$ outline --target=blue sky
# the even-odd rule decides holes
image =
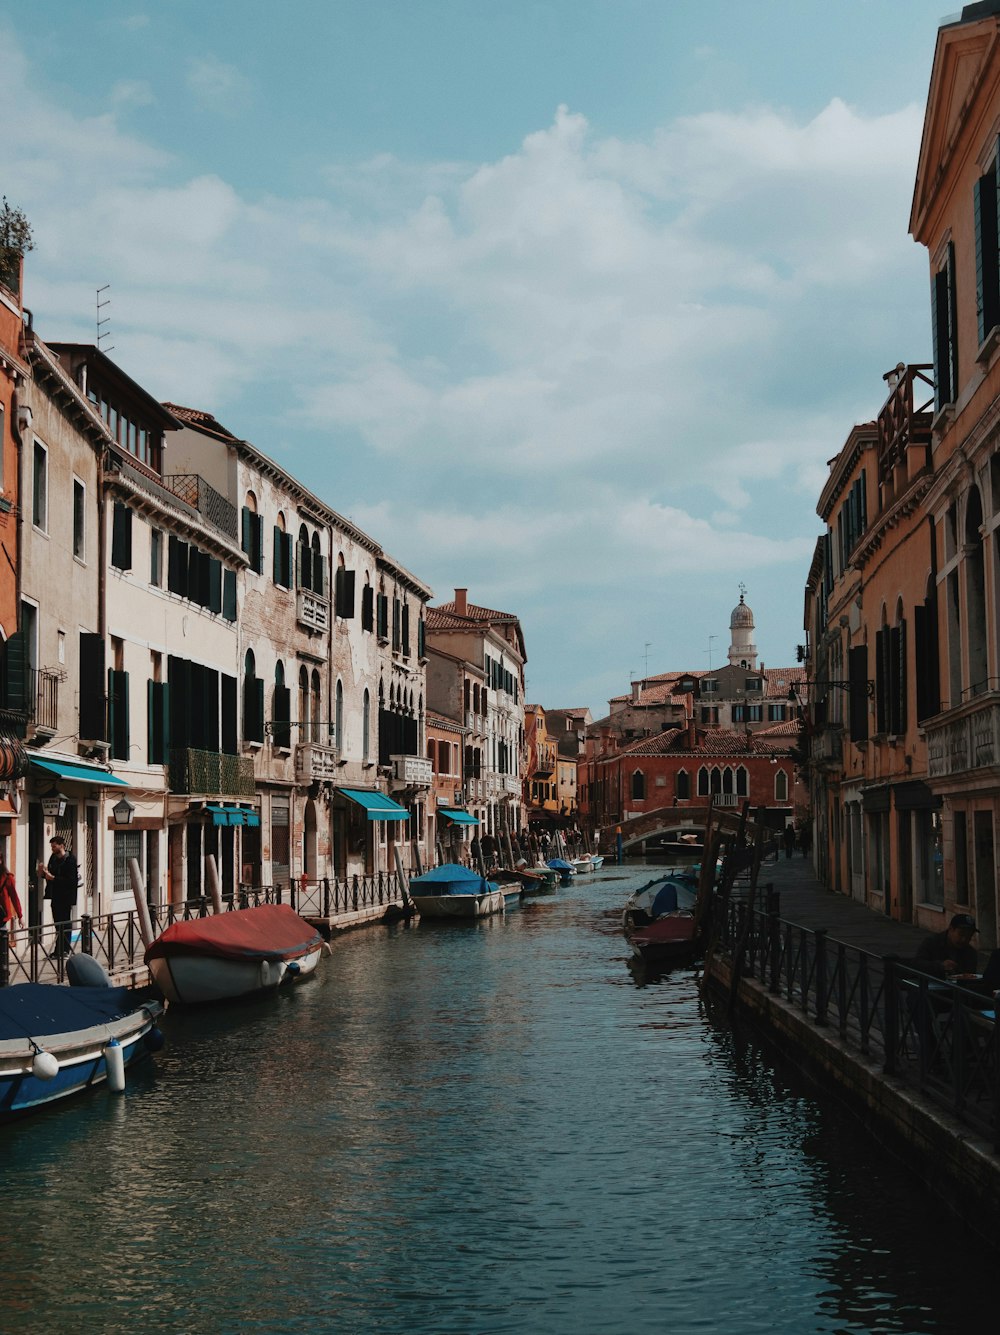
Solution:
[[[519,614],[527,636],[529,697],[551,707],[588,704],[597,716],[636,674],[720,663],[741,579],[756,617],[758,650],[768,666],[792,663],[801,632],[802,589],[819,526],[814,507],[827,467],[854,423],[877,414],[890,366],[930,360],[927,259],[906,235],[922,117],[941,6],[920,0],[689,0],[407,0],[292,0],[285,4],[38,0],[26,8],[0,1],[0,191],[29,214],[36,235],[25,295],[43,339],[93,339],[95,288],[110,283],[113,359],[157,396],[211,411],[363,527],[445,599],[463,585],[474,602]]]

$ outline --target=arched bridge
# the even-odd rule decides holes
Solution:
[[[604,851],[614,847],[618,829],[620,829],[624,850],[651,839],[660,837],[677,838],[682,834],[695,833],[703,843],[709,810],[708,803],[692,803],[684,806],[671,806],[644,813],[608,826],[602,834],[602,847]],[[716,804],[711,807],[713,826],[718,829],[735,831],[739,826],[741,807],[721,807]],[[785,809],[769,809],[769,824],[779,829],[785,824]]]

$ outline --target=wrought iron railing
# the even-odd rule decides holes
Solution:
[[[1000,1153],[1000,1051],[993,999],[954,983],[931,977],[909,963],[892,956],[881,957],[832,939],[824,929],[809,929],[779,918],[777,896],[772,896],[765,911],[750,907],[745,899],[732,899],[719,926],[716,948],[728,953],[734,970],[743,978],[751,978],[810,1017],[817,1027],[835,1030],[841,1041],[867,1059],[878,1061],[884,1069],[991,1140],[995,1150]]]
[[[240,886],[234,893],[223,897],[223,911],[285,902],[306,918],[330,921],[369,909],[385,909],[403,902],[403,893],[397,873],[382,872],[372,875],[300,880],[281,886]],[[144,948],[136,909],[103,915],[87,915],[71,920],[68,933],[68,949],[93,956],[113,978],[129,982],[129,975],[144,971]],[[9,932],[0,928],[0,987],[23,982],[65,982],[65,950],[60,950],[60,929],[50,923]],[[209,898],[200,897],[149,909],[154,934],[158,934],[175,921],[209,916],[212,911]]]
[[[236,507],[197,474],[174,474],[162,476],[162,482],[166,487],[197,511],[217,530],[234,539],[239,536],[238,515]]]
[[[253,758],[222,753],[187,748],[170,750],[169,783],[172,792],[183,794],[202,794],[208,796],[237,796],[254,797],[256,793],[253,764]]]

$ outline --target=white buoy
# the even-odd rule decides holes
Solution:
[[[32,1065],[32,1073],[38,1079],[47,1081],[53,1079],[59,1072],[60,1066],[56,1057],[47,1051],[39,1050],[34,1057]]]
[[[112,1036],[107,1045],[104,1052],[106,1066],[108,1087],[112,1092],[119,1093],[123,1092],[125,1088],[125,1075],[124,1054],[118,1039]]]
[[[271,984],[271,969],[268,960],[262,960],[259,967],[259,984],[261,988],[268,988]]]

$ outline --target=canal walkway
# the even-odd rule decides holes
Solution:
[[[760,893],[749,912],[737,888],[715,948],[706,958],[704,979],[710,990],[727,997],[734,1016],[743,1017],[818,1084],[860,1118],[878,1142],[909,1164],[938,1198],[990,1242],[1000,1234],[1000,1058],[993,1014],[957,990],[908,968],[927,932],[913,925],[897,922],[819,884],[807,859],[783,857],[760,868],[758,891],[770,888],[778,895],[777,916],[771,917]],[[949,917],[942,912],[942,931]]]

